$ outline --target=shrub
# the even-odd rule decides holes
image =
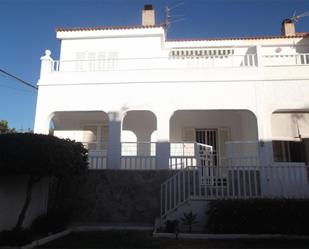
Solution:
[[[24,175],[29,176],[25,190],[25,200],[22,207],[15,226],[15,230],[18,230],[22,228],[29,207],[32,199],[32,192],[34,185],[44,177],[56,178],[59,183],[87,174],[86,173],[88,163],[87,161],[88,153],[82,144],[68,139],[61,139],[53,136],[27,133],[13,133],[9,134],[0,134],[0,174],[13,176]],[[56,200],[60,198],[55,197]]]
[[[187,213],[184,212],[183,215],[183,217],[181,217],[182,224],[183,224],[189,227],[188,232],[190,233],[192,232],[192,228],[193,224],[196,224],[197,222],[197,214],[195,214],[191,211]]]
[[[249,200],[221,200],[210,202],[210,204],[206,214],[206,228],[208,232],[217,233],[236,233],[257,234],[255,233],[272,234],[276,233],[283,234],[288,234],[309,235],[309,200],[301,199],[251,199]]]

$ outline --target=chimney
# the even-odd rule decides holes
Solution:
[[[293,21],[294,20],[289,19],[285,19],[282,23],[281,34],[284,36],[291,36],[295,35],[295,25]]]
[[[148,5],[144,5],[144,8],[142,12],[142,25],[145,26],[154,26],[155,24],[155,12],[152,5],[150,4],[146,4]]]

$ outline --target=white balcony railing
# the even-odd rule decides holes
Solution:
[[[121,144],[121,169],[132,170],[136,169],[139,170],[156,169],[156,143],[152,142],[124,142],[122,143]]]
[[[95,170],[100,169],[106,169],[107,167],[107,142],[92,142],[88,143],[84,142],[83,144],[86,149],[88,149],[88,156],[89,166],[88,164],[89,169]]]
[[[266,66],[292,66],[309,65],[309,53],[305,53],[301,54],[278,54],[266,55],[262,56],[263,60],[263,65]]]
[[[130,170],[152,170],[156,169],[156,157],[154,156],[121,156],[121,169]]]
[[[121,145],[121,155],[124,156],[155,156],[156,154],[156,143],[154,142],[122,142]]]
[[[197,150],[196,143],[188,143],[178,142],[176,143],[170,143],[170,153],[169,164],[169,168],[174,170],[197,166],[197,159],[198,161],[197,154]]]
[[[212,165],[213,163],[212,147],[207,145],[196,143],[191,143],[175,142],[170,144],[170,155],[167,169],[178,170],[190,167],[194,167],[202,165]],[[156,142],[123,142],[121,145],[121,162],[120,169],[156,169]],[[84,143],[84,146],[88,149],[89,165],[90,169],[107,169],[107,143],[99,143],[93,142],[91,143]],[[221,164],[218,166],[257,166],[258,164],[257,154],[249,156],[229,157],[223,160],[220,160]]]
[[[222,55],[212,55],[200,57],[179,58],[167,57],[145,58],[120,58],[116,59],[94,60],[53,60],[51,67],[53,72],[91,72],[114,71],[146,70],[156,70],[201,68],[233,67],[254,67],[258,66],[257,58],[256,54],[248,54],[244,55],[230,55],[226,56]]]
[[[156,142],[123,142],[121,145],[121,169],[156,169]],[[204,146],[196,143],[186,143],[181,142],[177,143],[170,143],[170,152],[169,163],[168,168],[176,170],[197,165],[197,161],[199,157],[199,149],[198,145]],[[209,146],[203,145],[208,148]]]
[[[53,60],[51,66],[51,72],[93,72],[116,71],[155,70],[182,69],[215,68],[226,68],[249,67],[256,67],[260,65],[267,66],[294,66],[309,65],[309,53],[304,53],[302,54],[287,54],[285,55],[281,54],[263,55],[259,58],[263,61],[259,62],[257,54],[235,55],[212,55],[196,57],[168,57],[146,58],[123,58],[99,60]]]

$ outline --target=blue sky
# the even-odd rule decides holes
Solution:
[[[168,38],[202,38],[276,35],[280,34],[281,21],[291,16],[296,9],[298,14],[309,10],[309,0],[186,0],[180,1],[174,0],[48,0],[0,0],[0,68],[18,76],[33,84],[37,84],[40,68],[40,58],[44,53],[45,49],[51,49],[53,59],[59,59],[60,42],[55,38],[55,27],[79,27],[96,26],[139,25],[141,21],[141,10],[144,4],[150,3],[154,5],[156,12],[157,23],[163,22],[164,10],[165,6],[173,6],[180,2],[184,3],[174,10],[174,15],[184,15],[186,20],[172,24],[168,34]],[[0,74],[0,119],[5,119],[9,121],[9,125],[19,130],[33,128],[34,122],[36,99],[37,95],[36,91],[24,86],[17,82],[7,78]],[[309,17],[305,17],[298,22],[296,28],[298,32],[309,32]]]

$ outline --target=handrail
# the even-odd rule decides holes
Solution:
[[[244,55],[218,55],[196,56],[172,57],[165,57],[139,58],[116,58],[97,60],[98,59],[90,60],[56,60],[52,61],[51,70],[53,72],[90,72],[119,71],[142,70],[156,70],[189,68],[193,69],[197,68],[233,67],[257,67],[257,54],[246,54]]]
[[[186,202],[192,200],[200,201],[222,199],[235,199],[258,198],[309,198],[309,184],[308,177],[309,167],[302,164],[292,164],[286,163],[284,164],[277,164],[269,166],[253,165],[236,165],[220,167],[216,166],[199,166],[183,168],[170,178],[165,181],[161,184],[161,221],[165,220],[169,214],[173,212]]]

